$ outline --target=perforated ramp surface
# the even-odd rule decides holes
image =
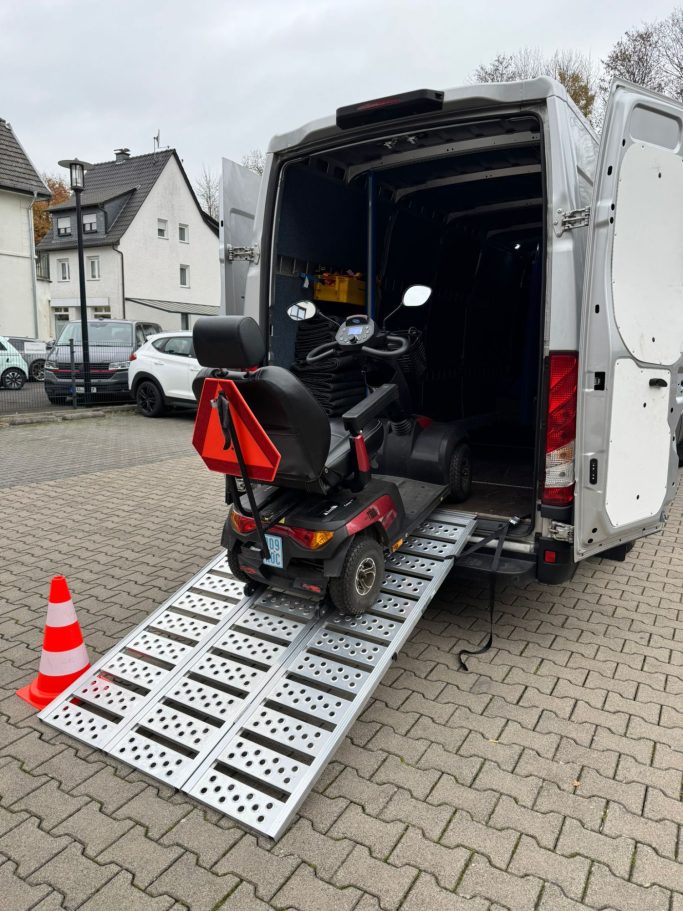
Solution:
[[[372,610],[358,618],[316,614],[315,606],[303,599],[264,590],[245,599],[242,584],[231,576],[224,555],[218,556],[40,714],[41,720],[214,807],[253,831],[276,838],[284,831],[325,765],[372,694],[396,652],[400,650],[466,544],[476,522],[472,516],[437,509],[387,562],[385,586]]]

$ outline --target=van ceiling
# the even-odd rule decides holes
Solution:
[[[376,186],[381,198],[430,211],[448,221],[466,214],[479,215],[492,207],[514,209],[518,200],[526,209],[531,199],[540,205],[542,194],[541,154],[539,123],[535,117],[527,115],[483,120],[412,134],[404,133],[338,149],[324,155],[311,158],[308,163],[350,184],[365,183],[369,173],[374,173]]]

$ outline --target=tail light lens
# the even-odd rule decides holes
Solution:
[[[245,535],[254,531],[256,527],[256,521],[251,517],[245,516],[241,514],[234,509],[232,509],[230,513],[230,520],[232,528],[236,533]]]
[[[576,352],[550,354],[546,438],[545,476],[542,500],[544,505],[563,506],[571,504],[574,498],[575,470],[574,466],[577,404],[578,356]]]
[[[323,546],[332,538],[334,533],[330,531],[314,530],[296,527],[282,525],[277,528],[277,532],[290,537],[308,549],[315,550]]]
[[[131,362],[137,359],[137,356],[135,352],[132,352],[129,357],[129,361],[131,361]]]

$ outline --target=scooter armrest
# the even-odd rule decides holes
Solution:
[[[355,436],[359,434],[368,423],[385,412],[390,404],[398,400],[399,396],[398,387],[392,383],[382,385],[376,389],[368,396],[344,414],[342,418],[345,429]]]

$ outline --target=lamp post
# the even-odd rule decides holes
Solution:
[[[77,236],[79,275],[80,299],[83,363],[84,385],[84,400],[86,404],[90,402],[91,392],[91,379],[86,297],[81,206],[81,193],[84,188],[84,171],[91,169],[93,165],[75,158],[71,160],[60,160],[59,165],[70,170],[70,186],[75,195],[76,201]]]

